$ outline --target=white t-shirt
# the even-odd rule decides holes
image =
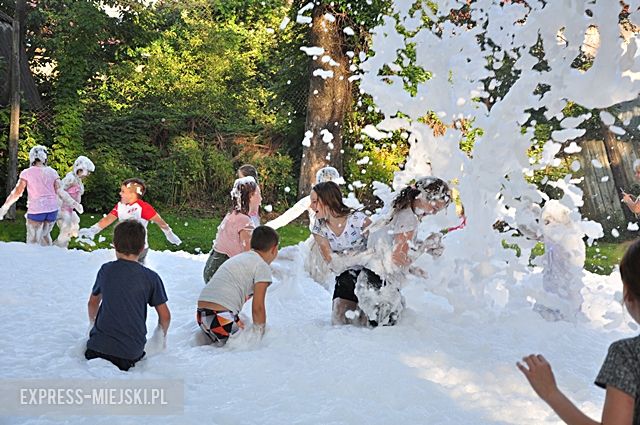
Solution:
[[[131,219],[137,220],[143,225],[146,231],[148,222],[157,214],[154,208],[148,203],[140,199],[139,199],[130,204],[119,202],[115,205],[110,214],[118,218],[119,221],[123,221]],[[145,232],[145,248],[148,248],[148,232]]]
[[[418,234],[417,230],[420,222],[415,213],[410,208],[406,208],[395,213],[390,221],[386,224],[378,222],[371,227],[368,243],[368,247],[378,250],[380,253],[391,252],[394,247],[394,240],[396,235],[413,231],[414,235],[410,242],[415,242]]]
[[[360,251],[366,248],[366,238],[363,232],[364,221],[368,218],[364,213],[357,211],[349,215],[345,223],[345,227],[343,231],[340,235],[335,235],[323,219],[315,220],[314,226],[311,232],[327,239],[333,252],[340,252],[352,250]]]
[[[409,208],[405,208],[395,213],[390,223],[391,233],[393,234],[408,233],[406,232],[416,231],[420,223],[420,222],[416,214]],[[414,240],[417,234],[418,233],[414,234]]]
[[[272,275],[270,267],[257,252],[252,250],[237,255],[224,262],[216,272],[206,286],[202,290],[198,300],[215,303],[225,307],[237,315],[240,312],[245,302],[253,296],[255,283],[260,282],[272,283]]]

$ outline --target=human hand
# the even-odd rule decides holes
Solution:
[[[166,349],[167,345],[167,335],[164,329],[159,325],[158,324],[154,331],[154,336],[153,334],[152,338],[156,337],[159,341],[159,345],[162,349],[162,350]]]
[[[623,196],[621,201],[627,204],[630,203],[634,202],[633,201],[632,196],[627,193],[623,192]]]
[[[0,220],[3,220],[4,216],[5,216],[9,209],[10,208],[3,205],[4,206],[0,207]]]
[[[442,244],[442,233],[432,233],[424,240],[423,246],[424,252],[428,253],[434,257],[438,257],[442,255],[444,248]]]
[[[554,394],[558,392],[558,388],[550,365],[544,357],[540,354],[536,355],[532,354],[523,358],[524,364],[517,362],[517,368],[523,373],[538,396],[545,401],[548,401]]]
[[[145,351],[147,351],[147,354],[153,354],[164,351],[167,346],[167,336],[164,330],[159,323],[154,330],[151,338],[149,338],[145,346]]]
[[[251,331],[261,337],[264,335],[266,328],[266,324],[264,323],[260,324],[253,324],[251,327]]]
[[[92,240],[94,239],[96,234],[100,232],[101,228],[100,228],[97,223],[89,228],[80,229],[78,232],[78,237],[84,239]]]
[[[353,252],[346,252],[342,254],[334,254],[331,259],[329,266],[330,270],[337,275],[338,275],[345,271],[345,270],[353,268],[355,266],[359,266],[366,265],[370,259],[370,253],[366,251],[357,253]]]
[[[418,277],[423,279],[427,279],[429,277],[427,272],[423,269],[422,268],[413,266],[409,268],[409,273],[410,273]]]
[[[179,246],[182,242],[180,238],[174,233],[173,232],[171,228],[167,228],[169,229],[162,229],[165,236],[167,240],[168,241],[173,244],[177,246]]]
[[[80,203],[76,202],[73,204],[73,208],[79,213],[77,214],[82,214],[84,211],[83,207]]]
[[[236,323],[238,327],[240,330],[244,330],[246,327],[245,323],[240,319],[238,319],[238,321]]]
[[[328,264],[329,269],[334,273],[337,275],[339,275],[345,270],[348,268],[344,260],[341,256],[337,255],[334,255]]]

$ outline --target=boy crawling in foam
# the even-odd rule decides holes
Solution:
[[[245,327],[239,317],[240,312],[246,301],[253,297],[252,306],[253,330],[261,336],[265,332],[266,317],[265,300],[267,288],[272,281],[270,265],[277,256],[279,237],[276,231],[266,226],[259,226],[253,232],[251,238],[251,250],[237,255],[224,262],[201,292],[197,305],[197,321],[200,328],[213,344],[217,346],[223,346],[231,335]]]

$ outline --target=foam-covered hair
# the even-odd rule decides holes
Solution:
[[[447,183],[443,180],[439,178],[431,176],[427,176],[419,179],[415,183],[415,188],[421,192],[427,201],[444,201],[448,204],[451,200],[451,191]]]
[[[29,159],[30,165],[34,165],[35,162],[39,160],[43,164],[45,164],[47,160],[47,148],[41,145],[33,146],[29,152]]]
[[[445,201],[447,206],[451,201],[452,197],[450,188],[446,182],[438,177],[428,176],[418,179],[415,183],[404,188],[395,198],[393,202],[393,210],[398,211],[410,207],[414,210],[414,203],[417,197],[429,202]]]
[[[331,181],[335,182],[337,184],[344,184],[344,179],[340,175],[336,168],[328,166],[329,167],[324,167],[318,170],[316,174],[316,184]]]
[[[95,167],[93,163],[88,157],[84,156],[79,156],[75,161],[73,165],[73,169],[74,175],[78,175],[78,171],[82,170],[88,173],[90,172],[94,172],[95,168]]]
[[[548,225],[559,224],[567,225],[571,223],[570,213],[571,213],[570,209],[557,200],[548,200],[542,209],[541,215],[544,225]]]
[[[236,179],[234,182],[234,184],[230,194],[232,198],[236,198],[240,197],[241,193],[241,187],[246,184],[252,184],[257,185],[257,183],[254,177],[250,176],[246,176]]]
[[[247,214],[249,210],[249,198],[257,188],[257,183],[254,177],[250,176],[246,176],[235,180],[233,187],[230,193],[232,200],[234,210]]]
[[[636,159],[633,163],[633,167],[634,171],[636,171],[640,169],[640,159]]]

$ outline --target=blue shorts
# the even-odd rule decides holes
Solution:
[[[27,214],[27,218],[30,220],[38,222],[55,222],[57,218],[58,212],[57,210],[52,212],[33,214]]]

